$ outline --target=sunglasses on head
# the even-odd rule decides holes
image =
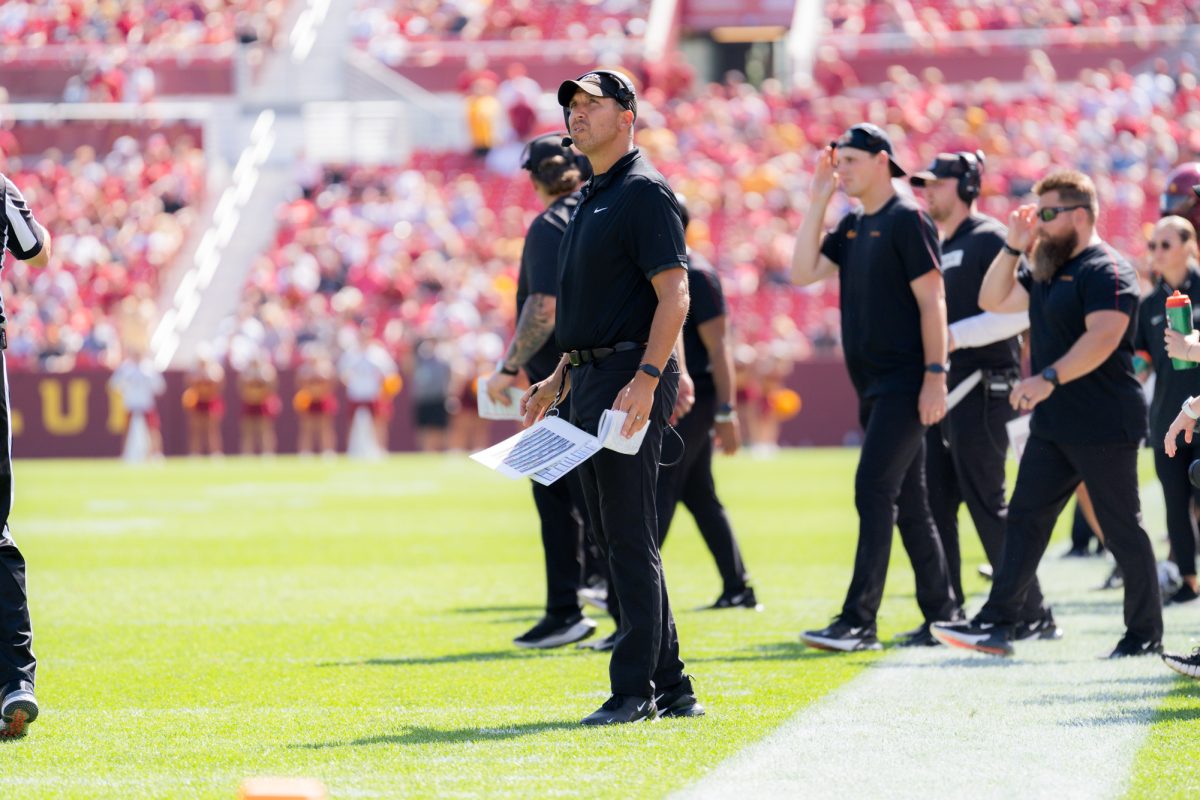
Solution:
[[[1166,251],[1172,248],[1172,244],[1168,241],[1163,241],[1159,242],[1151,241],[1147,243],[1147,248],[1151,253],[1159,249]]]
[[[1084,205],[1072,205],[1070,206],[1055,206],[1042,208],[1038,209],[1037,214],[1038,218],[1044,222],[1050,222],[1057,218],[1060,213],[1077,209],[1086,208]]]

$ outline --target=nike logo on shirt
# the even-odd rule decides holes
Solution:
[[[597,214],[607,210],[607,207],[602,207],[597,209],[595,209],[592,213]]]

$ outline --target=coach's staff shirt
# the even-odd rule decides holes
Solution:
[[[556,342],[560,351],[610,347],[621,342],[647,343],[658,300],[650,278],[662,271],[687,265],[684,233],[677,201],[662,175],[634,149],[618,160],[606,173],[594,177],[583,187],[582,198],[565,233],[559,252],[559,291],[555,330]]]
[[[1147,417],[1144,394],[1132,367],[1133,341],[1140,292],[1135,273],[1129,262],[1104,243],[1090,245],[1061,267],[1049,282],[1036,282],[1026,265],[1018,271],[1018,279],[1030,294],[1031,374],[1039,374],[1064,355],[1086,331],[1086,316],[1095,311],[1116,310],[1129,316],[1129,324],[1118,346],[1099,367],[1078,378],[1062,384],[1033,409],[1032,434],[1052,442],[1070,445],[1095,445],[1139,442],[1147,434]]]
[[[941,266],[945,287],[948,323],[952,324],[983,313],[978,304],[979,292],[986,272],[1005,242],[1007,229],[995,219],[979,214],[970,214],[941,245]],[[1020,363],[1019,340],[1016,336],[978,347],[961,348],[950,354],[952,372],[960,379],[976,369],[993,370],[1009,370]]]
[[[926,367],[919,306],[909,283],[930,271],[940,269],[940,244],[933,220],[909,198],[896,195],[874,214],[866,214],[859,208],[847,214],[822,243],[821,253],[838,266],[843,350],[850,377],[861,399],[896,393],[920,394]]]

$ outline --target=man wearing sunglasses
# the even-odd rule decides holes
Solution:
[[[814,648],[843,652],[881,649],[875,625],[888,569],[894,526],[898,526],[916,575],[916,595],[925,623],[953,619],[960,613],[948,575],[946,561],[928,504],[924,463],[924,431],[945,415],[947,390],[947,322],[937,231],[931,219],[912,200],[897,193],[891,179],[906,175],[896,162],[890,137],[876,125],[856,124],[819,155],[812,182],[810,206],[797,235],[792,272],[793,284],[807,285],[838,275],[843,345],[848,371],[860,399],[860,418],[865,434],[855,479],[855,501],[859,516],[859,534],[852,577],[842,610],[826,628],[802,632],[801,641]],[[860,201],[862,207],[846,215],[834,231],[824,234],[824,219],[829,202],[837,188]]]
[[[1125,633],[1108,656],[1112,658],[1160,653],[1163,628],[1160,591],[1152,546],[1141,522],[1137,469],[1137,447],[1146,434],[1146,406],[1132,366],[1134,321],[1139,290],[1133,267],[1097,235],[1098,202],[1094,183],[1080,172],[1062,169],[1046,177],[1033,188],[1039,202],[1019,207],[1010,217],[1008,238],[985,276],[979,299],[982,309],[1002,314],[1029,310],[1033,375],[1016,384],[1009,398],[1014,410],[1032,410],[1031,433],[1022,457],[1007,519],[1003,559],[997,567],[990,596],[979,614],[970,622],[934,624],[931,633],[943,643],[998,656],[1012,655],[1014,631],[1028,602],[1042,602],[1035,574],[1057,518],[1081,479],[1088,487],[1105,541],[1125,574]],[[1032,266],[1021,266],[1021,256],[1032,248]]]

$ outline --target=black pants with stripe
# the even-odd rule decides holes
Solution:
[[[1173,559],[1183,576],[1196,576],[1197,523],[1193,510],[1193,503],[1200,508],[1200,490],[1192,486],[1189,479],[1189,466],[1200,454],[1200,441],[1189,444],[1180,438],[1177,444],[1178,450],[1174,458],[1168,457],[1158,442],[1154,442],[1154,456],[1156,472],[1163,490],[1168,534],[1170,540]]]
[[[924,428],[919,419],[917,394],[886,394],[863,401],[860,416],[865,433],[855,480],[855,501],[859,516],[859,534],[852,578],[840,618],[854,625],[874,628],[882,599],[890,557],[894,526],[898,528],[915,573],[917,602],[927,622],[952,619],[957,609],[944,554],[929,507],[925,479]]]
[[[11,450],[11,417],[6,366],[0,352],[0,376],[3,380],[3,394],[0,398],[0,626],[0,695],[22,688],[33,689],[36,661],[32,651],[32,627],[26,590],[25,561],[10,533],[8,522],[13,500],[13,480]]]
[[[1033,594],[1041,601],[1035,573],[1049,542],[1057,518],[1082,479],[1088,489],[1107,545],[1125,576],[1124,619],[1127,632],[1144,640],[1160,641],[1163,631],[1161,596],[1153,548],[1142,524],[1138,486],[1136,444],[1076,445],[1056,443],[1033,434],[1026,444],[1009,508],[1003,556],[995,572],[992,593],[978,616],[980,621],[1009,626],[1022,621],[1022,612]]]
[[[715,410],[717,405],[715,392],[710,390],[697,392],[694,406],[688,414],[676,422],[675,429],[679,439],[669,433],[664,435],[663,460],[666,464],[679,461],[672,466],[660,467],[657,498],[659,542],[660,549],[666,537],[679,501],[692,514],[698,529],[714,559],[723,583],[723,594],[735,594],[745,590],[749,580],[736,538],[725,509],[716,493],[712,470]]]
[[[637,455],[625,455],[605,448],[578,467],[589,518],[602,555],[607,559],[610,577],[609,592],[619,602],[620,620],[609,669],[612,693],[645,697],[682,681],[683,664],[679,656],[678,638],[668,598],[658,544],[656,491],[663,434],[674,405],[678,388],[678,365],[672,357],[658,382],[645,438]],[[594,435],[602,412],[612,406],[619,391],[632,380],[643,355],[641,349],[618,353],[571,370],[572,424]]]

